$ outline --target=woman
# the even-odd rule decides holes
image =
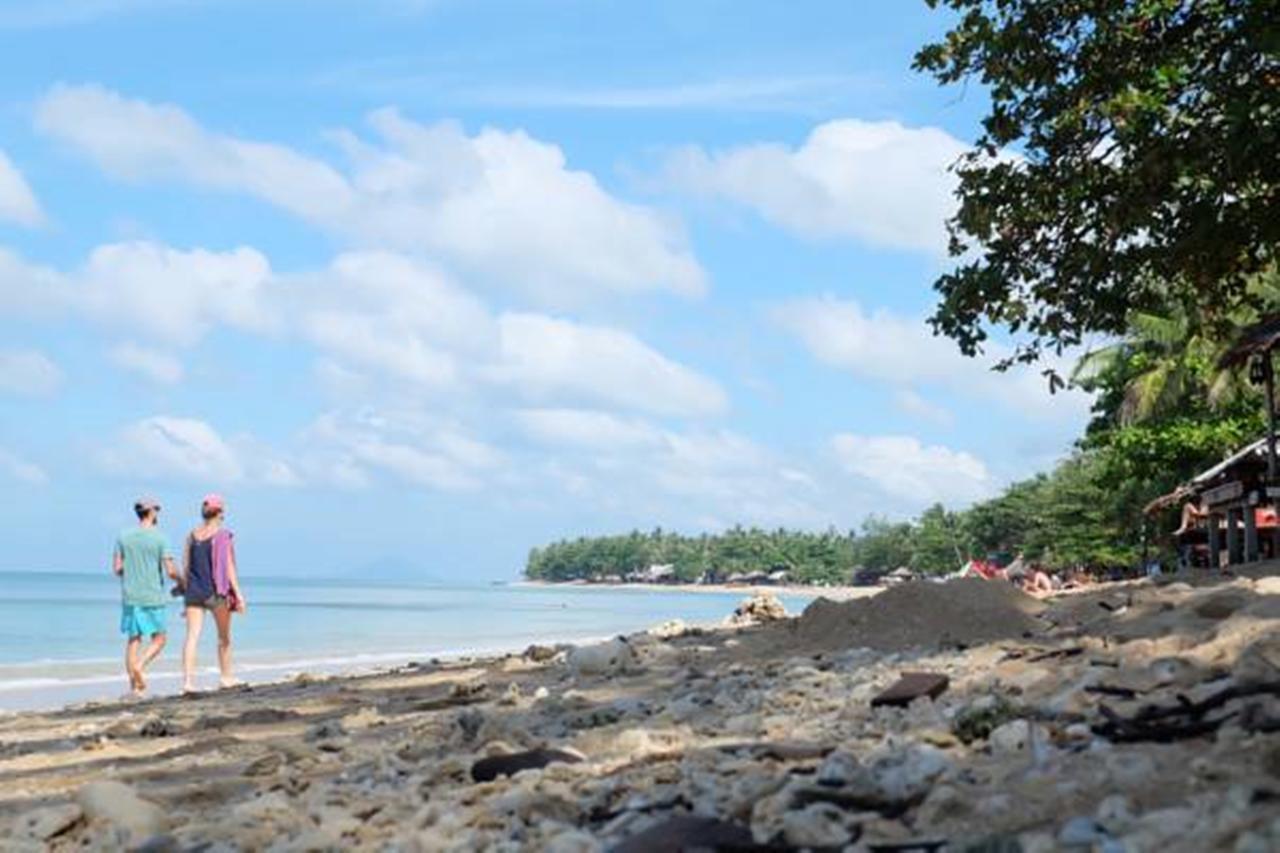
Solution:
[[[184,566],[184,595],[187,626],[183,654],[184,683],[182,692],[193,692],[195,688],[196,653],[206,610],[212,614],[218,633],[218,656],[221,687],[232,687],[237,683],[232,674],[231,657],[231,613],[245,613],[246,601],[239,585],[232,532],[223,523],[225,506],[222,497],[216,494],[208,494],[202,501],[202,523],[189,534],[186,542]]]

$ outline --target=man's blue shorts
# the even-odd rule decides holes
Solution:
[[[157,606],[130,605],[125,603],[122,607],[121,626],[121,632],[131,639],[146,636],[150,636],[167,633],[167,607],[163,605]]]

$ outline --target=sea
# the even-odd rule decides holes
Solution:
[[[582,642],[645,629],[673,618],[692,624],[711,624],[723,620],[743,598],[743,593],[570,586],[480,585],[274,578],[260,578],[246,584],[249,612],[232,620],[236,676],[250,683],[284,679],[300,674],[353,674],[418,661],[522,650],[531,643]],[[55,708],[72,703],[120,699],[128,690],[123,671],[119,581],[110,573],[0,572],[0,711]],[[169,616],[169,644],[150,672],[151,692],[160,696],[178,691],[184,624],[176,599]],[[200,645],[198,687],[211,690],[217,685],[216,630],[207,617]],[[780,596],[788,611],[799,612],[809,601],[804,596]]]

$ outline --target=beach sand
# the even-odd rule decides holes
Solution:
[[[710,631],[672,624],[622,640],[578,648],[533,647],[524,655],[414,665],[363,677],[309,679],[182,699],[88,706],[0,717],[0,846],[7,850],[151,849],[410,850],[664,850],[701,833],[708,847],[877,850],[908,842],[947,840],[950,850],[1270,850],[1280,846],[1280,581],[1268,569],[1250,578],[1116,584],[1040,603],[1001,583],[973,581],[900,587],[862,601],[813,603],[802,617]],[[900,708],[871,708],[870,700],[907,670],[946,674],[947,691]],[[479,782],[494,765],[540,763],[557,761],[510,776]]]

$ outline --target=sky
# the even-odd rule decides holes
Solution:
[[[563,537],[651,528],[710,532],[736,524],[850,530],[871,514],[906,519],[936,501],[959,509],[1061,459],[1085,423],[1089,402],[1080,392],[1050,394],[1038,371],[991,372],[1007,342],[972,360],[928,329],[933,280],[948,268],[944,222],[954,205],[950,164],[977,135],[986,100],[978,84],[945,90],[909,69],[914,50],[944,32],[949,18],[920,2],[717,0],[311,0],[0,0],[0,497],[1,569],[98,570],[138,494],[155,493],[170,537],[181,538],[207,491],[224,493],[246,574],[335,576],[394,570],[446,581],[513,579],[530,547]]]

